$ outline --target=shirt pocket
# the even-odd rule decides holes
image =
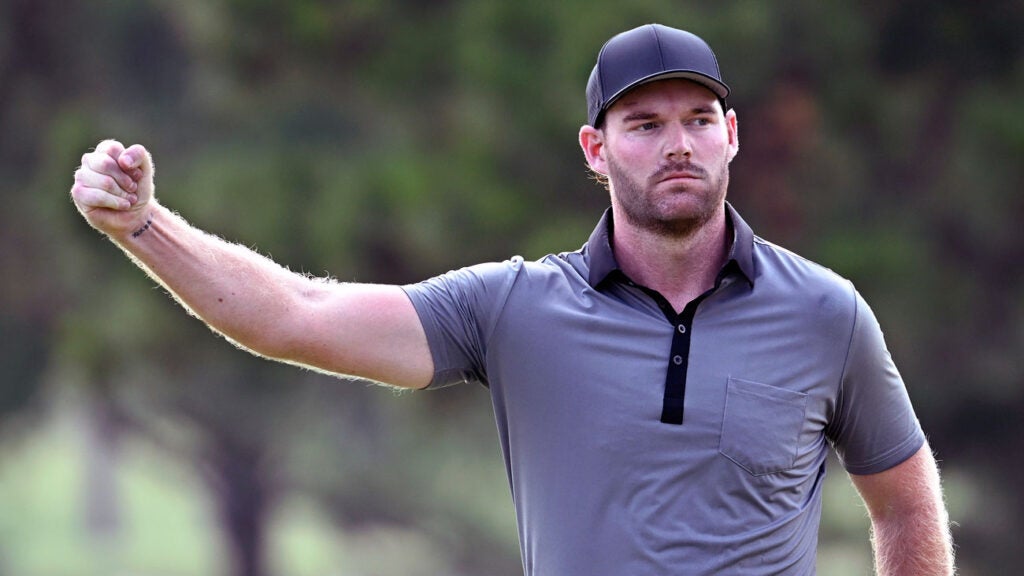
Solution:
[[[729,378],[721,430],[719,452],[751,474],[757,476],[785,471],[795,467],[799,448],[799,440],[806,417],[807,394],[751,381]]]

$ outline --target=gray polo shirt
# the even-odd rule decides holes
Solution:
[[[518,259],[469,267],[406,288],[426,331],[436,370],[431,387],[475,381],[489,388],[516,511],[525,574],[540,576],[782,574],[813,574],[827,450],[832,444],[848,471],[861,475],[883,471],[909,458],[925,440],[874,315],[850,283],[828,270],[754,236],[747,224],[728,206],[733,247],[714,287],[677,314],[660,294],[634,284],[618,269],[610,246],[611,216],[607,212],[583,249],[528,262]]]

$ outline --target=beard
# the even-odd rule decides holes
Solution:
[[[632,226],[662,236],[674,238],[690,237],[714,217],[724,202],[729,180],[728,159],[723,158],[722,162],[710,171],[689,162],[672,162],[661,165],[643,184],[633,178],[610,156],[608,160],[610,187],[622,211],[624,219]],[[675,186],[662,192],[662,197],[656,196],[654,189],[662,178],[670,173],[685,173],[698,178],[679,183]],[[679,205],[684,196],[690,200],[685,206]]]

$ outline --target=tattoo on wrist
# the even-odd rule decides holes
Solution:
[[[146,223],[142,227],[135,231],[131,233],[131,238],[137,238],[146,232],[151,226],[153,220],[152,216],[148,216]]]

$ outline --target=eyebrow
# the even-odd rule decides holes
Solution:
[[[621,120],[624,122],[630,122],[644,120],[649,120],[657,117],[657,114],[652,112],[636,111],[628,114]]]

